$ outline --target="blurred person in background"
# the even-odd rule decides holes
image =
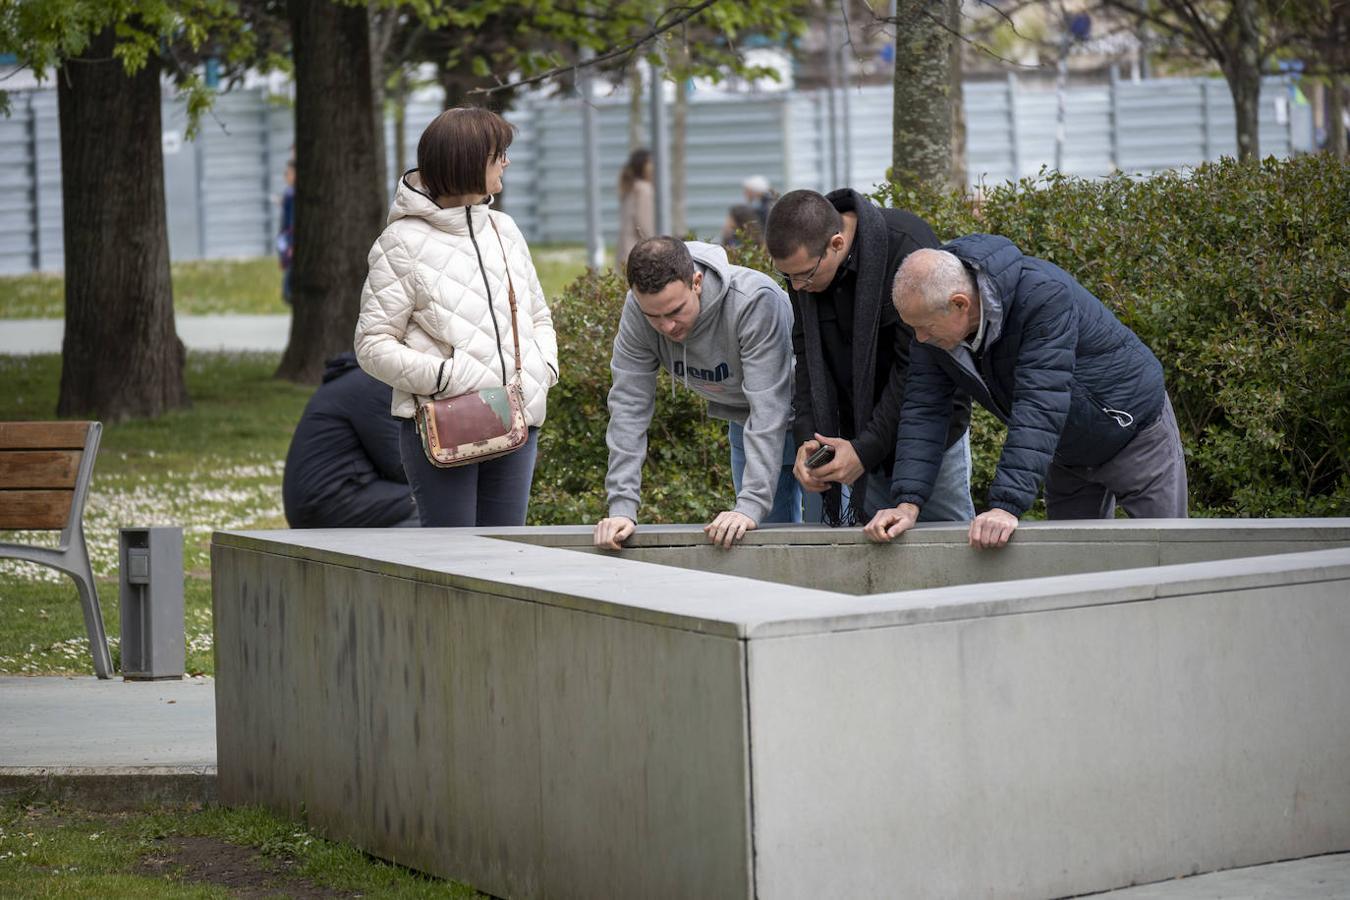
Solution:
[[[745,179],[742,185],[745,203],[753,208],[758,219],[761,235],[765,232],[769,213],[777,199],[777,195],[772,191],[769,180],[764,175],[753,175]]]
[[[628,255],[637,243],[654,235],[656,231],[652,156],[647,148],[638,148],[632,152],[619,177],[619,231],[616,252],[616,267],[621,269],[626,266]]]
[[[755,208],[747,204],[737,204],[731,207],[719,239],[720,244],[729,249],[741,246],[744,240],[756,245],[763,244],[761,221]]]

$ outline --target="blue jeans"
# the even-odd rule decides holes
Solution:
[[[958,441],[945,451],[936,479],[927,502],[921,507],[918,522],[968,522],[974,518],[975,512],[970,492],[971,461],[968,430]],[[868,479],[868,493],[865,503],[865,514],[869,520],[879,509],[895,507],[890,480],[872,476]]]
[[[779,523],[802,523],[802,489],[793,474],[796,453],[791,429],[785,433],[781,462],[781,468],[770,512],[761,520],[760,524]],[[746,459],[743,441],[744,428],[735,422],[728,422],[731,466],[735,491],[739,494],[742,487]]]
[[[538,429],[530,426],[526,444],[509,454],[485,462],[449,468],[435,467],[428,461],[413,419],[403,419],[400,433],[400,455],[423,527],[522,526],[525,522],[537,451]]]

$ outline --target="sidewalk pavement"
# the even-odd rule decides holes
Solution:
[[[149,682],[102,681],[92,677],[0,676],[0,797],[35,793],[96,808],[116,809],[135,808],[159,802],[205,802],[215,797],[216,750],[214,681],[206,678]]]
[[[290,326],[290,315],[180,315],[176,317],[177,332],[189,350],[220,351],[283,351],[288,341]],[[20,355],[60,353],[64,327],[64,319],[0,319],[0,355]]]

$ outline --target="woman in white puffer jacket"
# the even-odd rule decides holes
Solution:
[[[552,321],[526,242],[511,217],[490,209],[491,195],[500,191],[513,129],[497,115],[485,109],[457,108],[442,112],[424,131],[418,144],[418,167],[401,177],[386,227],[371,250],[355,338],[356,355],[363,370],[393,387],[392,415],[402,418],[401,456],[424,526],[479,526],[524,525],[537,448],[537,429],[545,419],[547,391],[558,379],[557,343]],[[427,459],[412,416],[423,401],[505,384],[516,371],[508,293],[508,269],[518,302],[517,318],[528,441],[518,450],[490,461],[451,468],[436,468]]]

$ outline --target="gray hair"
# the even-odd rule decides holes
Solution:
[[[910,253],[898,269],[894,280],[892,298],[898,309],[902,298],[917,298],[925,311],[933,313],[945,312],[954,293],[964,293],[972,297],[976,296],[975,281],[958,257],[947,251],[923,248]]]

